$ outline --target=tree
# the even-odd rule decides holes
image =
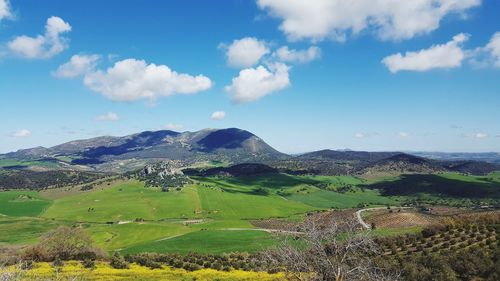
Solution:
[[[300,239],[292,241],[288,235],[274,250],[266,251],[266,256],[271,265],[285,271],[288,280],[333,280],[337,281],[350,280],[397,280],[397,275],[388,274],[373,264],[372,257],[379,252],[378,247],[367,232],[362,230],[361,226],[355,218],[342,221],[317,222],[314,218],[309,218],[300,226]]]

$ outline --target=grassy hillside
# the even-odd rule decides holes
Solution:
[[[55,222],[50,220],[46,220],[38,218],[28,218],[0,217],[0,244],[4,243],[7,244],[29,244],[37,242],[38,238],[45,233],[54,228],[62,224],[66,224],[63,222]]]
[[[0,192],[0,215],[11,216],[37,216],[43,211],[51,204],[51,200],[44,199],[39,196],[38,192],[32,191],[7,191],[3,192]]]
[[[185,188],[181,191],[175,191],[166,193],[156,189],[144,188],[144,184],[136,181],[132,181],[126,183],[114,186],[108,189],[85,193],[56,200],[52,206],[43,214],[43,217],[70,220],[88,222],[124,221],[133,220],[137,218],[142,218],[146,220],[158,220],[172,218],[195,218],[201,207],[196,188],[192,187]]]

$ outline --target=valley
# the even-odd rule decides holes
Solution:
[[[50,233],[61,231],[80,231],[95,248],[95,269],[110,270],[99,261],[108,260],[115,270],[123,263],[131,262],[135,271],[145,270],[142,274],[153,274],[149,271],[167,263],[170,270],[187,270],[183,276],[208,270],[245,270],[245,274],[263,274],[261,278],[282,278],[277,271],[266,275],[262,271],[270,266],[258,256],[282,248],[284,239],[292,239],[295,248],[307,242],[307,223],[312,221],[324,228],[354,221],[357,235],[367,235],[380,246],[382,256],[394,258],[414,254],[442,253],[456,250],[463,244],[468,249],[489,249],[498,243],[497,228],[500,221],[500,168],[491,163],[463,160],[434,160],[397,152],[320,151],[301,155],[288,155],[277,152],[255,135],[239,129],[230,129],[179,134],[171,131],[147,132],[121,138],[106,137],[72,142],[47,149],[24,150],[2,156],[0,175],[0,259],[31,253],[34,261],[50,261],[57,258],[39,258],[37,250]],[[69,261],[67,267],[78,266]],[[474,226],[474,231],[463,230]],[[228,256],[238,256],[231,261]],[[46,266],[41,262],[36,268]],[[116,256],[117,265],[112,265]]]

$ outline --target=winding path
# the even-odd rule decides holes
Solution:
[[[355,214],[360,224],[366,229],[371,229],[371,225],[367,224],[362,218],[361,213],[367,211],[378,210],[387,209],[387,207],[376,207],[374,208],[367,208],[358,210]],[[413,207],[393,207],[391,208],[398,209],[410,209]]]

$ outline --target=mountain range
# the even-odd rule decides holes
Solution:
[[[469,160],[466,153],[458,154],[434,153],[421,157],[423,153],[412,154],[397,152],[374,152],[343,150],[323,150],[297,155],[289,155],[279,152],[253,133],[236,128],[226,129],[206,129],[194,132],[177,132],[168,130],[148,131],[121,137],[105,136],[82,140],[77,140],[50,147],[36,147],[0,155],[0,159],[11,159],[20,162],[14,165],[3,165],[3,169],[16,168],[37,168],[86,170],[112,172],[122,172],[142,168],[146,164],[166,160],[179,162],[181,167],[201,162],[216,161],[230,164],[249,163],[263,163],[278,169],[292,173],[341,174],[361,174],[365,175],[395,173],[436,173],[448,171],[477,174],[486,174],[495,170],[500,170],[500,155],[496,158],[491,154],[473,154]],[[37,165],[37,163],[50,163],[53,165]],[[481,155],[490,161],[482,161]]]

